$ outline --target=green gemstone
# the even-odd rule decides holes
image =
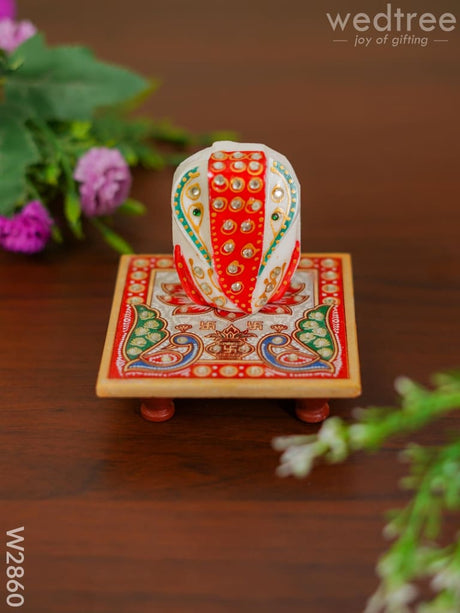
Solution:
[[[193,215],[196,216],[200,216],[201,214],[201,210],[198,208],[194,208],[192,212]]]
[[[273,213],[271,217],[273,219],[271,220],[277,221],[279,218],[279,214],[277,213]]]

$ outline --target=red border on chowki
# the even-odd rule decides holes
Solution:
[[[123,345],[131,329],[134,319],[134,310],[127,301],[134,296],[142,297],[142,303],[146,304],[152,270],[174,270],[173,256],[139,256],[133,255],[130,259],[126,276],[109,370],[109,378],[113,379],[154,378],[203,378],[194,375],[192,368],[198,364],[205,364],[211,366],[220,366],[233,364],[228,361],[217,361],[199,360],[181,370],[165,373],[139,371],[123,372],[123,367],[129,362],[123,355]],[[310,257],[302,254],[300,260],[298,271],[306,271],[314,269],[318,270],[318,304],[324,304],[324,298],[334,297],[338,298],[340,302],[334,305],[329,314],[329,321],[335,335],[340,341],[342,365],[332,373],[321,372],[301,373],[293,373],[292,377],[306,379],[349,379],[349,374],[345,314],[342,261],[340,257],[327,256],[321,257]],[[272,367],[266,365],[261,360],[257,360],[257,364],[262,366],[270,372],[269,376],[262,374],[258,379],[285,379],[291,375],[284,372],[278,372]],[[324,292],[323,287],[329,284],[338,285],[338,291],[331,293]],[[338,277],[332,280],[323,279],[322,274],[330,271],[337,273]],[[337,263],[334,267],[326,267],[321,265],[323,261],[332,259]],[[143,279],[132,278],[133,273],[145,272],[147,276]],[[301,265],[305,257],[313,262],[313,266],[305,267]],[[139,260],[146,260],[148,265],[137,267],[134,263]],[[229,379],[218,372],[214,378]],[[334,330],[334,319],[337,323],[338,331]],[[271,315],[266,315],[267,319],[267,324]],[[239,324],[229,320],[229,324]],[[248,364],[256,362],[248,359]],[[133,285],[137,291],[132,291]]]

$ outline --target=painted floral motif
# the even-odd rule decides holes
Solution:
[[[230,312],[220,308],[197,304],[191,301],[180,283],[166,283],[161,285],[164,295],[158,295],[159,300],[167,305],[172,305],[176,307],[173,312],[173,315],[200,315],[211,312],[223,319],[234,321],[248,316],[248,314],[243,312]],[[305,283],[291,283],[282,297],[275,303],[271,303],[264,306],[258,313],[267,315],[292,314],[291,306],[303,303],[310,297],[304,293],[305,287]]]
[[[166,322],[160,315],[158,311],[143,304],[131,306],[135,312],[135,318],[124,347],[124,351],[127,358],[126,371],[147,371],[166,372],[179,370],[195,362],[202,353],[203,345],[200,339],[188,331],[191,326],[185,324],[176,326],[179,332],[171,336]],[[169,345],[160,350],[160,346],[169,339]]]
[[[275,324],[271,326],[273,331],[262,339],[259,344],[259,354],[264,361],[273,367],[289,372],[306,372],[315,370],[326,372],[334,372],[333,359],[336,354],[336,341],[329,322],[329,316],[332,306],[323,304],[305,311],[303,318],[296,322],[296,331],[292,334],[286,333],[288,326]]]
[[[265,305],[257,314],[248,316],[243,312],[227,312],[215,304],[196,304],[181,286],[171,255],[133,255],[127,263],[118,322],[113,343],[110,367],[110,380],[130,380],[133,385],[138,380],[168,379],[173,384],[184,379],[198,379],[211,388],[221,380],[256,381],[276,381],[291,380],[293,388],[308,380],[323,381],[350,381],[349,348],[346,326],[344,283],[344,264],[347,258],[339,254],[325,255],[302,254],[299,273],[295,275],[282,299]],[[349,337],[353,342],[353,330]],[[275,269],[269,265],[269,272]]]

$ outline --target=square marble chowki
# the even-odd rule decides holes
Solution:
[[[171,255],[135,255],[121,257],[109,324],[97,384],[97,396],[102,397],[136,397],[141,399],[141,414],[147,420],[157,422],[166,421],[174,415],[174,397],[292,398],[296,400],[296,416],[307,423],[321,422],[329,415],[329,399],[360,396],[361,390],[350,255],[338,253],[302,254],[299,266],[286,292],[278,303],[268,304],[256,314],[232,313],[213,307],[195,304],[188,298],[179,281]]]

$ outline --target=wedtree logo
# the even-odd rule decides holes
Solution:
[[[393,9],[391,3],[386,3],[386,10],[373,15],[363,12],[332,15],[330,12],[326,13],[329,24],[335,34],[351,35],[353,38],[334,38],[332,42],[343,43],[353,42],[355,47],[360,46],[368,47],[372,43],[380,46],[390,44],[394,47],[401,45],[416,45],[426,47],[430,40],[435,43],[449,42],[445,34],[455,30],[457,22],[455,15],[449,12],[442,13],[438,16],[430,12],[419,13],[415,12],[403,12],[400,7]],[[423,33],[433,33],[437,31],[445,38],[431,38]],[[422,33],[421,35],[413,34],[414,30]]]

